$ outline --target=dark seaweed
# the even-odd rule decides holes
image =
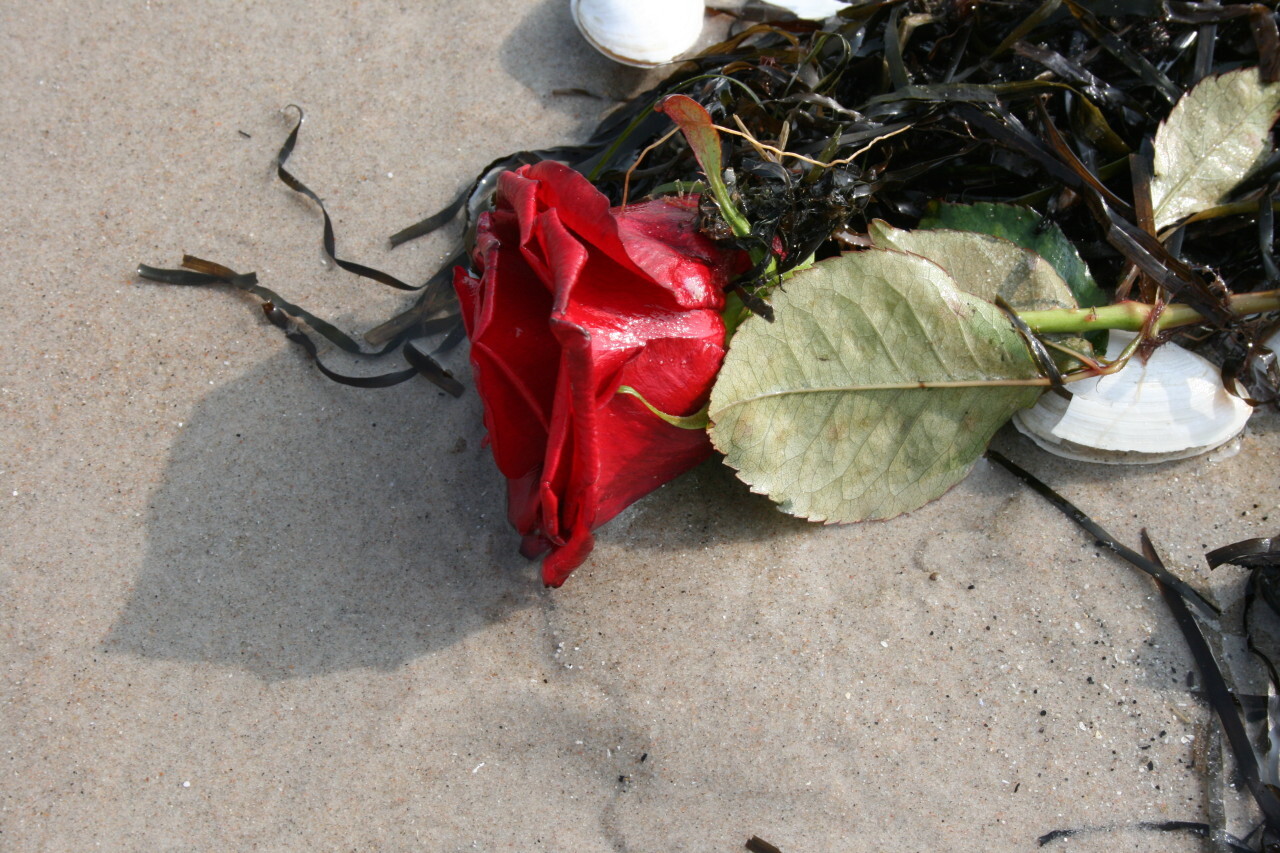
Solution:
[[[670,77],[612,111],[582,144],[513,153],[493,161],[451,205],[392,236],[392,246],[433,231],[466,213],[468,242],[478,214],[488,207],[500,172],[544,159],[564,161],[587,176],[615,203],[697,183],[699,166],[681,135],[662,141],[672,122],[653,108],[666,96],[681,92],[703,105],[722,129],[723,164],[735,201],[754,229],[748,238],[733,237],[715,205],[702,205],[703,230],[714,238],[772,254],[774,274],[839,252],[876,217],[902,228],[913,228],[931,204],[988,201],[1028,204],[1064,230],[1102,282],[1121,282],[1120,299],[1133,287],[1147,302],[1177,299],[1195,306],[1207,321],[1187,334],[1209,340],[1230,373],[1246,383],[1257,403],[1280,400],[1280,369],[1255,369],[1266,320],[1237,321],[1225,307],[1229,295],[1279,286],[1272,211],[1280,185],[1280,155],[1269,159],[1237,192],[1237,214],[1203,219],[1159,238],[1151,233],[1146,194],[1150,141],[1172,104],[1205,75],[1257,64],[1267,80],[1280,77],[1276,12],[1266,5],[1142,0],[859,0],[825,22],[777,19],[748,4],[737,34],[674,68]],[[419,335],[424,325],[457,313],[450,268],[469,258],[464,247],[422,289],[413,306],[365,336],[373,347]],[[332,225],[318,197],[284,168],[302,123],[300,115],[277,159],[280,179],[317,203],[324,218],[323,246],[340,267],[395,288],[419,289],[371,268],[335,257]],[[734,284],[758,313],[767,314],[767,260]]]
[[[863,0],[823,23],[779,19],[754,24],[678,67],[665,81],[617,109],[582,146],[514,155],[511,164],[545,156],[563,160],[587,175],[615,203],[697,180],[699,166],[680,135],[654,145],[671,127],[652,108],[666,96],[678,92],[696,99],[722,128],[724,168],[735,200],[754,228],[747,240],[733,238],[714,205],[703,205],[703,228],[711,237],[773,250],[778,273],[814,255],[820,258],[841,251],[836,235],[864,232],[873,217],[910,229],[933,203],[991,201],[1029,204],[1061,227],[1086,256],[1100,281],[1136,280],[1137,293],[1149,301],[1177,299],[1195,306],[1206,318],[1205,327],[1190,332],[1202,339],[1211,331],[1225,358],[1254,350],[1263,323],[1236,321],[1225,306],[1228,295],[1278,286],[1271,221],[1240,215],[1195,222],[1163,240],[1150,233],[1148,186],[1150,140],[1173,103],[1205,75],[1255,64],[1271,79],[1280,71],[1275,12],[1262,4],[1156,3],[1142,0],[1017,2],[920,0]],[[1261,167],[1238,197],[1269,211],[1280,181],[1279,156]],[[1238,373],[1261,401],[1277,398],[1276,377],[1244,369]],[[476,183],[471,209],[483,207],[492,184]],[[759,275],[738,282],[749,295],[761,296]]]
[[[284,332],[287,338],[302,347],[321,373],[331,380],[347,385],[364,388],[378,388],[396,385],[420,375],[455,397],[460,396],[464,386],[437,362],[434,355],[445,351],[460,339],[461,328],[454,315],[417,323],[418,339],[410,339],[408,335],[394,336],[378,351],[370,351],[346,333],[259,284],[255,273],[240,274],[219,264],[188,255],[183,258],[183,269],[163,269],[140,264],[137,271],[139,277],[160,283],[183,286],[230,286],[258,297],[266,319]],[[352,376],[335,371],[327,366],[320,357],[319,349],[308,329],[328,343],[351,354],[371,359],[381,359],[397,350],[411,366],[406,369],[370,376]],[[420,335],[445,334],[444,342],[431,353],[423,351]]]
[[[456,398],[463,392],[463,385],[434,358],[459,343],[464,333],[452,289],[451,266],[444,268],[421,286],[410,285],[380,270],[336,256],[335,231],[325,205],[319,196],[284,167],[295,148],[304,119],[303,111],[294,105],[299,117],[276,156],[277,177],[293,190],[309,198],[318,206],[323,218],[322,248],[341,269],[387,286],[406,291],[422,291],[422,295],[410,309],[367,333],[364,338],[373,351],[336,327],[260,284],[255,273],[240,274],[221,264],[186,255],[180,269],[163,269],[141,264],[136,271],[141,278],[161,283],[188,286],[227,285],[259,297],[266,319],[284,332],[287,338],[302,347],[323,375],[334,381],[355,387],[377,388],[393,386],[420,375]],[[373,376],[352,376],[334,371],[324,363],[312,334],[352,355],[376,360],[397,351],[411,367]],[[464,195],[450,207],[415,228],[418,235],[439,227],[455,216],[468,196]],[[430,353],[424,349],[426,338],[444,338]]]
[[[1241,634],[1246,638],[1247,647],[1266,667],[1273,687],[1280,693],[1280,674],[1270,656],[1264,652],[1256,641],[1252,626],[1253,603],[1260,597],[1275,614],[1280,615],[1280,536],[1244,540],[1216,549],[1205,554],[1206,561],[1211,569],[1227,564],[1233,564],[1250,570],[1246,588],[1245,606],[1242,612]]]

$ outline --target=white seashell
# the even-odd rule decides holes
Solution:
[[[705,10],[702,0],[572,0],[571,11],[574,22],[590,44],[603,54],[619,62],[640,67],[651,67],[668,62],[693,46],[701,35]]]
[[[770,4],[790,11],[798,17],[804,19],[822,20],[839,12],[849,6],[848,0],[767,0]]]
[[[1066,458],[1111,464],[1143,464],[1187,458],[1217,448],[1240,433],[1253,408],[1224,389],[1218,367],[1207,360],[1171,343],[1158,348],[1145,363],[1135,355],[1119,373],[1078,381],[1067,386],[1073,395],[1069,401],[1054,393],[1045,393],[1034,407],[1015,413],[1014,425],[1041,448]],[[1107,358],[1115,359],[1135,336],[1132,332],[1111,331]]]

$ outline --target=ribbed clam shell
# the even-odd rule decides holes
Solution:
[[[807,19],[822,20],[848,7],[848,0],[768,0],[769,4],[788,10],[800,18]]]
[[[1044,450],[1066,458],[1111,464],[1144,464],[1185,458],[1212,450],[1236,436],[1243,428],[1253,408],[1223,388],[1219,368],[1205,359],[1171,343],[1157,349],[1145,363],[1136,356],[1117,374],[1089,379],[1067,385],[1073,396],[1069,401],[1054,393],[1046,393],[1035,406],[1014,415],[1015,426]],[[1135,334],[1113,331],[1109,339],[1108,358],[1117,358]]]
[[[621,63],[642,67],[652,67],[670,61],[693,46],[701,34],[705,10],[702,0],[573,0],[571,10],[574,21],[588,42],[603,54]]]

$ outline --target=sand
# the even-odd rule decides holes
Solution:
[[[789,853],[829,851],[1028,850],[1055,828],[1111,827],[1054,843],[1058,850],[1201,850],[1199,839],[1134,829],[1137,821],[1204,820],[1211,787],[1204,766],[1212,731],[1181,638],[1148,580],[1100,549],[1030,491],[986,461],[944,498],[895,522],[822,528],[784,517],[713,462],[660,490],[602,529],[596,554],[560,591],[543,591],[504,517],[503,485],[484,446],[475,392],[454,401],[425,382],[365,391],[329,383],[244,298],[225,291],[166,287],[138,280],[137,263],[174,267],[185,251],[261,275],[264,283],[352,330],[372,326],[406,298],[333,268],[321,253],[318,209],[274,180],[272,161],[298,103],[309,115],[292,166],[330,205],[342,254],[419,281],[448,253],[457,230],[389,251],[385,237],[448,202],[487,161],[512,150],[580,140],[609,105],[645,80],[590,53],[572,28],[565,2],[50,3],[5,10],[0,101],[4,343],[0,356],[0,532],[3,722],[0,727],[0,848],[16,851],[378,850],[737,851],[755,834]],[[1133,545],[1145,525],[1173,570],[1238,605],[1243,572],[1205,569],[1204,550],[1275,530],[1280,520],[1280,417],[1260,413],[1233,454],[1134,470],[1056,461],[1008,431],[995,442]]]

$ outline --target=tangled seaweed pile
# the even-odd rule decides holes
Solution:
[[[857,4],[823,23],[801,20],[755,24],[679,67],[666,81],[614,112],[584,145],[514,154],[495,163],[469,196],[477,210],[497,171],[541,159],[562,160],[585,175],[614,202],[672,191],[699,173],[689,144],[679,135],[657,143],[637,167],[637,157],[672,128],[653,108],[669,94],[685,94],[700,103],[721,127],[725,177],[753,230],[740,244],[777,250],[779,274],[811,257],[833,254],[877,219],[908,229],[942,203],[991,201],[1031,206],[1063,229],[1101,281],[1120,281],[1117,300],[1135,294],[1152,303],[1162,287],[1168,296],[1193,304],[1218,328],[1228,324],[1227,294],[1259,290],[1276,280],[1270,212],[1280,158],[1259,164],[1225,204],[1203,212],[1162,243],[1150,217],[1151,145],[1159,124],[1183,95],[1207,76],[1256,65],[1267,83],[1280,76],[1275,15],[1262,4],[1118,2],[962,3],[914,1]],[[704,229],[728,239],[732,233],[713,205],[707,204]],[[1258,328],[1232,324],[1237,351],[1255,338]]]

